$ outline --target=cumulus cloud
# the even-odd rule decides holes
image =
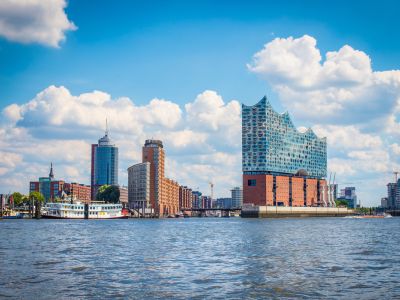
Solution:
[[[372,69],[371,59],[365,52],[355,49],[349,45],[345,45],[336,51],[329,51],[323,55],[317,46],[317,40],[313,37],[305,35],[299,38],[277,38],[264,45],[263,49],[254,54],[252,62],[247,65],[248,69],[263,78],[278,95],[282,103],[293,115],[294,119],[311,123],[317,135],[327,137],[328,145],[328,170],[337,173],[339,182],[353,182],[355,177],[360,191],[370,205],[376,205],[378,200],[386,192],[378,186],[372,194],[369,186],[371,177],[382,181],[389,180],[387,174],[399,165],[398,155],[400,147],[392,140],[399,137],[400,127],[399,121],[400,104],[400,70],[376,71]]]
[[[12,41],[24,43],[38,43],[53,47],[59,47],[60,42],[65,41],[65,33],[69,31],[78,29],[68,18],[64,10],[67,5],[66,0],[31,0],[27,1],[11,0],[2,0],[0,3],[0,35]]]
[[[334,148],[339,150],[342,149],[348,150],[353,149],[378,148],[382,146],[383,142],[380,136],[375,135],[361,132],[360,129],[355,126],[350,125],[346,126],[330,125],[317,125],[313,126],[314,132],[319,136],[328,137],[328,144],[330,148]]]
[[[0,159],[0,187],[15,189],[26,192],[29,181],[48,174],[49,163],[53,162],[57,178],[89,184],[90,176],[90,144],[95,143],[104,134],[105,118],[109,122],[111,138],[119,148],[120,169],[119,178],[121,184],[127,185],[127,167],[141,161],[141,149],[145,139],[153,138],[163,140],[167,155],[166,172],[169,176],[182,184],[201,189],[207,193],[209,180],[214,180],[216,187],[216,195],[229,195],[229,189],[234,185],[240,184],[241,164],[240,157],[240,104],[235,100],[225,103],[220,95],[213,91],[206,91],[200,94],[182,110],[180,106],[172,101],[156,98],[143,105],[136,105],[133,100],[125,97],[115,99],[108,93],[97,91],[74,95],[64,86],[50,86],[25,103],[9,105],[2,110],[2,114],[5,118],[0,126],[0,134],[5,137],[0,141],[4,162]],[[10,165],[7,161],[12,161],[15,165]],[[25,185],[20,185],[20,179]]]
[[[368,122],[386,117],[393,112],[399,99],[400,89],[400,71],[391,71],[377,72],[372,70],[370,57],[362,51],[356,50],[349,45],[345,45],[337,51],[326,52],[324,61],[318,48],[316,39],[308,35],[298,38],[277,38],[265,45],[263,49],[254,55],[252,63],[248,64],[248,69],[266,79],[273,89],[277,91],[284,105],[289,108],[298,118],[319,123],[351,124]]]

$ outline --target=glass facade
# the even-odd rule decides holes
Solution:
[[[107,131],[105,136],[99,140],[98,145],[94,150],[94,185],[118,185],[118,149],[111,141],[108,136]]]
[[[49,177],[40,177],[39,180],[39,191],[44,197],[46,202],[48,202],[50,200],[51,196],[51,178]]]
[[[266,96],[257,103],[253,106],[247,106],[242,104],[242,169],[245,174],[261,174],[265,173],[292,174],[300,173],[302,175],[319,178],[326,177],[327,167],[326,138],[318,138],[310,128],[304,133],[299,132],[293,124],[288,113],[280,114],[274,111]]]

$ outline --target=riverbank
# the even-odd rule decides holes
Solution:
[[[241,217],[246,218],[271,218],[294,217],[341,217],[355,214],[354,213],[354,210],[346,208],[320,207],[294,207],[272,206],[262,206],[244,205],[241,212]]]

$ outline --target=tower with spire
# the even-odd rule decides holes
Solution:
[[[51,161],[50,173],[49,171],[49,177],[50,181],[53,181],[54,179],[53,166]]]
[[[96,196],[98,188],[103,185],[118,185],[118,149],[109,137],[109,133],[108,120],[106,119],[105,135],[99,139],[97,144],[92,144],[91,153],[91,179],[92,193],[91,191],[92,200],[94,200]]]

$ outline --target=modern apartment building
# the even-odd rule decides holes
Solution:
[[[234,187],[231,191],[231,197],[232,201],[231,206],[234,208],[241,208],[243,203],[243,189],[240,187]]]
[[[103,185],[118,185],[118,148],[112,142],[109,136],[108,128],[106,128],[105,135],[99,139],[97,144],[92,144],[91,153],[91,183],[92,189],[91,194],[91,198],[95,199],[99,187]]]
[[[280,206],[334,206],[327,197],[328,193],[326,179],[327,167],[326,138],[318,138],[310,128],[304,133],[298,131],[292,122],[288,113],[279,114],[272,107],[267,98],[263,97],[258,103],[252,106],[242,105],[242,159],[243,181],[243,203],[263,206],[267,205]]]
[[[388,183],[387,186],[387,197],[386,208],[393,209],[400,209],[400,179],[398,179],[396,183]]]

